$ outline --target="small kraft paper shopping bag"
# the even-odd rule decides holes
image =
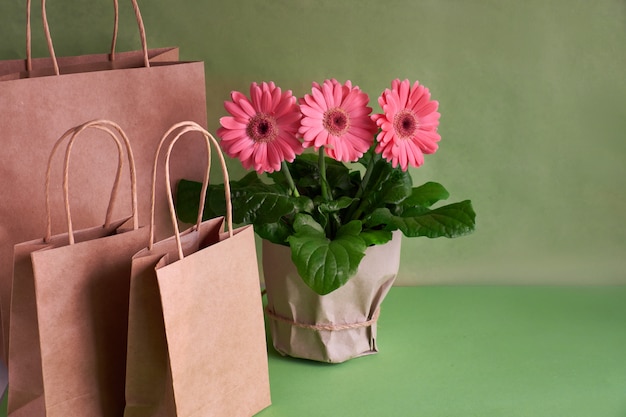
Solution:
[[[50,156],[46,178],[47,224],[45,238],[15,245],[10,330],[8,415],[12,417],[100,417],[121,416],[124,408],[124,388],[129,286],[132,255],[145,246],[148,236],[148,228],[139,228],[137,208],[137,188],[134,159],[128,138],[118,124],[97,119],[69,130],[57,141]],[[118,150],[118,165],[104,225],[74,231],[69,201],[69,168],[72,149],[77,138],[88,130],[103,131],[114,139]],[[68,233],[51,235],[50,197],[50,169],[56,149],[68,138],[63,169],[63,187]],[[111,220],[121,178],[124,157],[123,142],[129,163],[132,209],[132,216],[119,220]]]
[[[130,0],[134,8],[142,46],[140,50],[112,55],[106,54],[57,58],[52,41],[49,25],[44,24],[50,58],[32,59],[32,71],[27,71],[29,64],[17,61],[0,61],[0,175],[3,180],[0,197],[0,304],[3,321],[3,343],[0,347],[3,361],[8,347],[8,335],[11,282],[12,251],[15,244],[40,237],[45,225],[43,192],[32,192],[41,188],[49,152],[55,140],[70,126],[77,126],[89,120],[100,119],[112,120],[121,125],[132,139],[137,171],[137,188],[140,195],[150,193],[153,156],[162,133],[179,120],[193,119],[203,124],[206,120],[206,93],[203,62],[179,62],[177,48],[148,49],[145,32],[136,0]],[[95,176],[73,184],[72,192],[85,197],[73,202],[73,221],[77,230],[98,224],[102,221],[99,209],[108,203],[108,193],[102,193],[97,185],[99,178]],[[91,148],[79,147],[72,162],[73,171],[114,172],[115,159],[106,157],[113,148],[112,141],[96,141]],[[205,165],[195,156],[202,153],[202,142],[199,134],[184,159],[175,154],[172,158],[172,179],[177,180],[191,175],[200,177]],[[157,222],[163,238],[172,235],[164,189],[157,200]],[[53,233],[61,233],[64,216],[61,193],[52,193]],[[112,218],[120,218],[128,213],[122,209],[130,205],[129,196],[121,192]],[[150,198],[139,199],[139,217],[148,219],[150,211]],[[59,1],[48,2],[61,13],[67,13]],[[62,160],[56,160],[53,167],[54,173],[62,171]],[[127,187],[129,179],[124,176],[121,187]],[[42,17],[46,17],[45,2],[42,2]]]
[[[151,222],[150,245],[132,258],[126,386],[126,409],[123,417],[236,417],[252,416],[271,404],[265,334],[259,276],[253,230],[251,226],[233,229],[229,187],[225,188],[227,211],[227,232],[223,232],[223,217],[202,222],[201,212],[195,226],[181,233],[178,228],[169,178],[169,156],[173,146],[183,135],[193,131],[202,132],[206,140],[208,161],[203,184],[203,195],[208,185],[211,155],[210,142],[217,148],[226,184],[228,179],[225,163],[217,142],[206,130],[192,122],[183,122],[172,127],[163,137],[162,144],[173,135],[166,153],[165,172],[171,219],[175,232],[174,236],[154,243],[154,215]],[[155,184],[157,168],[156,162],[152,178]]]

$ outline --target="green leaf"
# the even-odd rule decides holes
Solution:
[[[202,184],[197,182],[183,179],[178,182],[176,197],[176,210],[178,218],[183,222],[192,224],[197,221],[199,203]],[[206,204],[205,206],[205,213],[206,211]]]
[[[239,180],[230,182],[231,186],[231,190],[233,188],[237,189],[242,188],[247,188],[254,187],[258,189],[271,189],[272,187],[271,185],[264,183],[255,171],[251,171]]]
[[[357,162],[361,164],[363,167],[367,168],[370,163],[373,159],[378,160],[382,158],[380,154],[376,152],[376,148],[377,146],[376,141],[368,150]]]
[[[238,181],[230,181],[231,199],[233,206],[233,222],[240,223],[277,222],[281,216],[292,213],[296,210],[296,203],[301,207],[307,207],[312,211],[311,202],[294,200],[283,191],[280,186],[263,183],[254,171]],[[178,184],[176,205],[179,220],[188,223],[195,223],[198,209],[202,184],[198,182],[182,179]],[[209,186],[204,206],[203,220],[225,215],[226,211],[224,188],[223,184]]]
[[[323,227],[318,223],[315,220],[312,216],[304,214],[297,214],[295,218],[293,225],[294,230],[298,233],[303,235],[320,236],[325,236]]]
[[[239,213],[242,223],[271,223],[279,220],[283,216],[294,212],[295,208],[292,200],[287,195],[268,192],[254,192],[248,191],[237,193],[233,200],[234,211]]]
[[[178,182],[175,204],[178,218],[183,222],[188,223],[195,223],[197,219],[202,183],[183,179]],[[224,188],[222,183],[217,185],[210,185],[207,190],[207,195],[204,203],[203,220],[225,215],[226,211]],[[233,215],[233,221],[236,223],[243,223],[242,216],[234,206]],[[234,203],[235,197],[232,198]]]
[[[367,246],[364,240],[360,235],[362,226],[360,221],[352,221],[340,228],[337,232],[336,239],[330,240],[325,235],[324,228],[309,215],[297,214],[293,225],[295,233],[288,238],[292,254],[292,260],[296,266],[299,273],[303,280],[312,290],[321,295],[327,294],[341,287],[356,273]]]
[[[423,236],[431,238],[443,237],[454,238],[471,233],[475,228],[475,213],[470,201],[466,200],[462,202],[444,206],[431,210],[420,207],[406,210],[402,215],[395,215],[387,208],[378,208],[368,216],[365,223],[366,227],[384,226],[384,230],[400,230],[408,237],[416,237]]]
[[[392,232],[385,230],[366,230],[361,232],[360,236],[365,242],[367,246],[380,245],[389,242],[392,238]]]
[[[319,203],[318,208],[320,212],[327,213],[332,213],[337,212],[341,210],[350,206],[355,199],[348,197],[340,197],[339,199],[330,201],[324,201]]]
[[[449,193],[441,184],[434,182],[428,182],[420,186],[413,188],[410,196],[402,202],[402,205],[406,207],[413,206],[420,206],[429,207],[442,200],[449,198]]]
[[[362,197],[361,210],[364,212],[368,212],[376,208],[381,207],[387,204],[398,204],[411,195],[412,189],[412,181],[409,173],[393,167],[385,161],[381,160],[374,164],[372,170],[371,179],[364,190]]]
[[[286,223],[282,221],[272,223],[263,223],[255,224],[254,229],[257,235],[261,238],[269,241],[273,243],[288,246],[287,239],[293,232],[293,229]]]
[[[291,196],[290,199],[293,204],[295,213],[299,213],[301,212],[308,213],[312,213],[315,208],[314,202],[309,197],[303,196],[295,197]]]

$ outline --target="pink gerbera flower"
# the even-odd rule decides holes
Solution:
[[[373,136],[377,129],[376,124],[370,119],[371,108],[367,106],[369,101],[368,95],[361,91],[359,87],[352,87],[350,80],[343,85],[336,80],[324,80],[323,86],[313,82],[312,94],[306,94],[300,102],[300,106],[303,116],[299,133],[304,138],[303,146],[318,149],[323,146],[330,157],[336,160],[346,162],[358,160],[370,147],[373,143]]]
[[[221,139],[221,146],[227,155],[234,158],[238,158],[246,169],[254,168],[258,173],[280,171],[282,161],[292,162],[297,154],[303,151],[302,145],[296,137],[301,116],[296,100],[293,96],[291,90],[284,92],[272,82],[263,84],[252,83],[250,89],[250,100],[240,92],[235,91],[231,93],[231,100],[224,103],[225,109],[232,115],[220,118],[221,127],[217,132]]]
[[[424,161],[424,154],[433,154],[438,148],[437,142],[441,140],[437,131],[440,115],[437,111],[439,102],[430,99],[430,93],[428,89],[416,81],[411,88],[409,80],[401,81],[397,79],[392,82],[392,90],[386,89],[381,95],[378,100],[384,114],[376,114],[371,117],[382,130],[377,136],[378,144],[375,151],[381,154],[388,161],[392,163],[393,167],[400,166],[405,172],[409,166],[420,167]]]

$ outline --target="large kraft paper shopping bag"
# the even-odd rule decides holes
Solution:
[[[175,236],[154,243],[153,232],[149,247],[133,256],[131,279],[126,385],[126,406],[124,417],[243,417],[253,415],[271,404],[261,294],[253,229],[249,226],[233,230],[230,209],[230,196],[227,190],[226,198],[229,209],[227,232],[222,232],[223,217],[202,222],[202,212],[195,226],[182,233],[178,231],[171,192],[168,187],[171,218],[175,231]],[[168,171],[169,155],[175,142],[184,134],[194,131],[203,131],[210,151],[209,140],[219,149],[217,141],[196,123],[184,122],[175,126],[166,133],[162,142],[175,133],[166,154],[166,176]],[[226,184],[228,179],[223,157],[219,153]],[[209,171],[207,167],[202,192],[206,193]]]
[[[66,138],[70,137],[65,154],[63,185],[68,232],[52,236],[48,215],[45,238],[15,245],[9,355],[9,386],[8,415],[12,417],[92,416],[97,417],[121,415],[124,407],[124,390],[129,281],[132,255],[147,243],[148,229],[138,227],[136,173],[129,140],[119,126],[112,122],[101,120],[89,122],[69,131],[58,140],[51,154],[51,161],[57,148]],[[73,231],[69,200],[69,163],[73,144],[78,135],[90,128],[103,130],[114,138],[118,148],[118,168],[104,225]],[[122,137],[127,150],[131,182],[132,222],[125,220],[110,221],[113,204],[116,200],[123,161],[122,145],[116,134]],[[50,172],[48,168],[45,190],[49,190]]]
[[[122,68],[138,67],[143,64],[144,57],[143,50],[117,52],[116,47],[118,32],[119,11],[118,0],[113,0],[114,12],[114,24],[110,53],[90,54],[74,56],[44,57],[33,58],[32,54],[31,25],[31,0],[27,0],[25,5],[26,11],[26,59],[0,60],[0,81],[38,76],[45,74],[52,74],[56,65],[65,73],[80,71],[83,65],[87,64],[87,68],[92,70],[99,67]],[[179,57],[179,50],[175,47],[157,48],[147,50],[150,62],[169,61],[177,61]],[[43,8],[43,16],[47,27],[47,16]]]
[[[35,70],[26,78],[0,81],[0,176],[2,183],[0,198],[0,300],[4,343],[0,347],[0,352],[5,360],[8,341],[12,254],[14,244],[39,237],[45,220],[42,182],[52,138],[57,137],[70,126],[76,126],[88,120],[104,118],[118,122],[133,139],[137,170],[137,186],[141,194],[150,193],[152,160],[159,139],[164,131],[179,120],[193,119],[206,124],[206,98],[203,62],[151,61],[145,39],[145,31],[141,30],[142,49],[129,61],[122,56],[112,64],[106,61],[82,63],[73,62],[68,66],[59,65],[59,75],[42,76]],[[73,185],[73,189],[85,197],[76,203],[73,221],[78,228],[84,228],[102,221],[99,209],[107,204],[108,196],[100,192],[99,177],[82,175],[81,172],[101,172],[105,178],[116,169],[114,161],[104,156],[113,150],[113,143],[88,140],[76,150],[77,157],[73,162],[73,172],[84,180]],[[176,154],[172,158],[172,181],[191,175],[201,176],[204,166],[197,155],[201,154],[201,134],[196,140],[189,143],[183,158]],[[164,190],[157,198],[157,223],[163,238],[171,233]],[[58,234],[63,230],[64,218],[59,192],[52,196],[52,218]],[[148,218],[151,203],[146,199],[138,201],[140,217]],[[129,197],[121,194],[118,207],[125,207]],[[170,56],[169,52],[153,55],[160,61]],[[39,71],[47,74],[53,67],[46,64]],[[53,166],[54,172],[62,170],[60,161]],[[125,214],[117,208],[113,217],[118,218]],[[142,30],[141,16],[137,9],[136,17]],[[56,60],[54,49],[50,48],[52,61]],[[122,186],[128,186],[128,179],[124,177]]]

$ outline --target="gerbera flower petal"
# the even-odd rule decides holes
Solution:
[[[268,171],[273,170],[268,160],[267,155],[267,145],[264,143],[255,143],[255,151],[252,156],[254,163],[255,170],[260,171]]]
[[[240,99],[237,103],[245,113],[248,117],[252,117],[257,114],[257,110],[247,98],[242,98],[244,99]]]
[[[301,104],[300,109],[304,116],[308,116],[310,118],[316,118],[320,120],[322,120],[323,116],[323,111],[321,111],[311,106],[309,106],[305,104]]]
[[[418,107],[416,107],[416,112],[418,116],[423,117],[428,115],[436,111],[438,107],[438,102],[436,101],[429,101],[422,104]]]
[[[421,106],[423,102],[427,102],[430,98],[430,95],[427,89],[422,85],[416,82],[410,97],[410,102],[414,110]]]
[[[424,161],[424,153],[421,148],[421,147],[416,145],[412,143],[412,144],[407,146],[407,150],[409,162],[412,166],[417,167],[421,166]]]
[[[263,88],[258,86],[256,82],[253,82],[250,87],[250,101],[252,105],[255,109],[261,108],[261,99],[263,92]],[[242,95],[244,94],[238,93],[242,96],[240,99],[246,97]]]
[[[225,109],[234,117],[246,119],[248,116],[239,105],[234,102],[226,101],[224,104]]]
[[[217,132],[225,152],[228,156],[239,159],[246,169],[254,168],[259,173],[279,170],[283,159],[292,161],[295,156],[303,151],[303,147],[296,137],[301,116],[300,110],[291,91],[284,92],[272,82],[260,84],[252,83],[250,87],[250,99],[239,92],[231,92],[232,101],[224,103],[225,108],[233,117],[227,116],[220,119],[221,127]]]
[[[305,128],[317,126],[323,123],[321,118],[307,117],[301,120],[301,128]]]
[[[291,92],[289,92],[284,94],[282,98],[279,98],[279,100],[274,107],[274,111],[277,117],[280,117],[288,113],[297,113],[292,111],[291,111],[295,103],[295,97],[291,96]]]
[[[328,110],[328,105],[321,90],[321,88],[315,88],[315,86],[312,90],[312,97],[316,102],[320,108],[324,111]]]
[[[220,118],[220,124],[225,127],[223,128],[230,129],[245,129],[246,125],[245,123],[242,123],[238,121],[233,117],[227,117],[229,116]]]
[[[217,132],[218,136],[223,140],[221,141],[226,141],[239,140],[247,137],[245,133],[245,130],[230,130],[222,128],[221,128],[217,130]]]
[[[301,99],[300,104],[302,109],[304,107],[308,107],[323,114],[324,110],[322,107],[316,100],[312,95],[306,95]]]
[[[278,126],[280,132],[287,132],[295,136],[297,133],[300,126],[300,114],[296,115],[298,116],[293,116],[285,117],[277,119]]]
[[[272,96],[270,92],[268,91],[263,91],[262,95],[261,96],[261,108],[266,109],[267,112],[271,112],[273,111],[272,100]]]
[[[436,112],[434,112],[422,117],[420,117],[420,125],[422,129],[427,130],[436,130],[437,127],[439,123],[440,113]]]
[[[317,150],[321,147],[329,144],[329,139],[330,135],[328,131],[322,129],[319,134],[315,137],[313,144],[316,150]]]
[[[345,97],[344,93],[344,89],[342,85],[340,84],[335,80],[333,80],[332,90],[333,94],[333,102],[338,103],[342,103],[344,97]],[[347,90],[346,94],[349,94],[350,90],[346,85],[346,90]]]
[[[276,109],[280,103],[283,96],[281,89],[278,87],[271,91],[270,90],[271,101],[272,99],[271,107],[273,111],[276,111]]]
[[[323,81],[322,85],[313,82],[311,93],[304,96],[300,102],[302,114],[301,126],[299,132],[303,137],[303,146],[318,149],[324,145],[327,155],[334,159],[345,162],[357,160],[369,148],[364,145],[373,143],[373,135],[377,128],[376,122],[372,120],[370,116],[372,109],[368,107],[369,97],[356,86],[349,81],[342,84],[333,79]]]
[[[254,143],[250,138],[246,138],[241,140],[229,142],[226,146],[228,149],[228,153],[234,156],[239,155],[244,152],[248,149],[253,149]]]
[[[408,105],[408,100],[411,88],[410,87],[410,83],[408,79],[406,79],[400,83],[400,87],[398,91],[397,92],[399,98],[399,102],[400,106],[405,107]]]
[[[384,113],[372,116],[372,120],[381,128],[381,133],[376,136],[377,145],[375,151],[379,153],[395,167],[399,165],[403,171],[407,169],[409,165],[416,167],[421,166],[424,161],[424,154],[431,154],[437,151],[440,136],[437,132],[439,121],[438,102],[431,99],[429,90],[417,81],[411,86],[409,80],[402,80],[397,79],[392,81],[392,90],[387,89],[379,96],[378,101]]]
[[[298,131],[303,137],[304,141],[303,146],[307,148],[313,146],[318,136],[320,136],[324,130],[322,127],[317,126],[313,126],[309,129]],[[321,141],[323,142],[326,138],[322,138]]]
[[[327,79],[322,86],[322,91],[324,98],[325,103],[335,103],[339,104],[340,103],[334,100],[334,91],[333,86]]]
[[[437,142],[441,139],[438,133],[429,131],[424,131],[418,133],[413,139],[414,142],[418,144],[423,153],[430,154],[435,153],[438,148]]]

